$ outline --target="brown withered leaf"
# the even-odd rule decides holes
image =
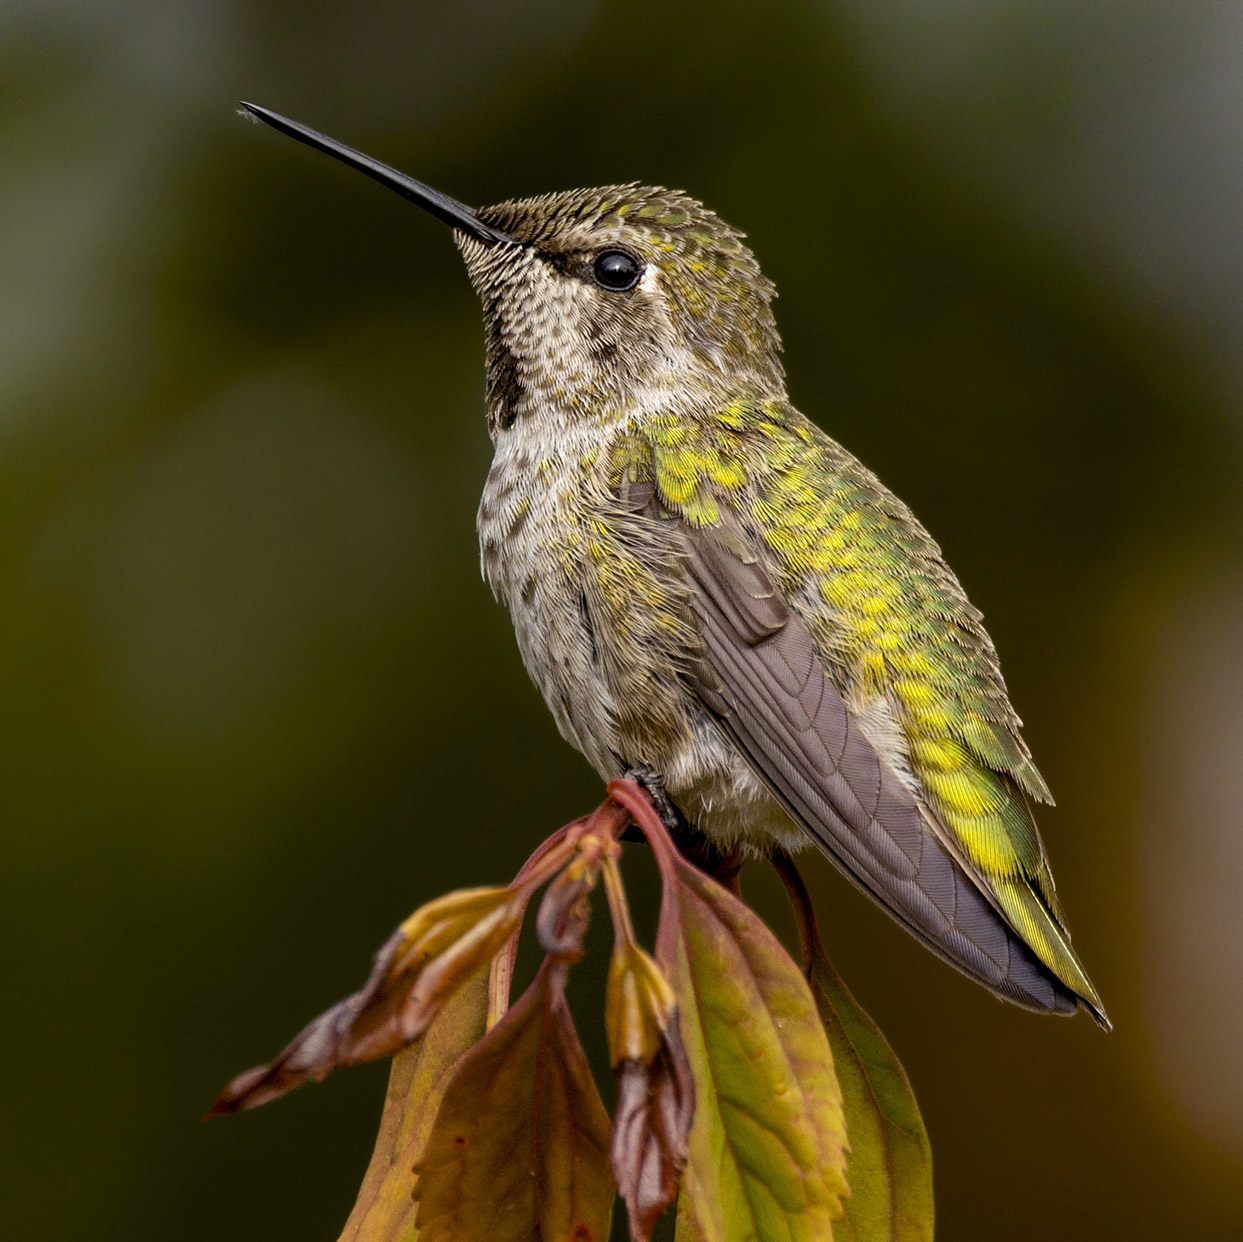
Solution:
[[[224,1089],[210,1111],[215,1114],[257,1107],[310,1079],[321,1079],[334,1068],[372,1060],[398,1052],[422,1033],[448,997],[496,954],[521,921],[531,888],[484,888],[455,892],[423,906],[403,924],[380,950],[364,987],[311,1022],[272,1062],[236,1076]]]
[[[461,1060],[446,1091],[416,1174],[418,1242],[604,1242],[608,1235],[614,1191],[608,1160],[609,1122],[563,996],[564,966],[547,959],[534,982],[493,1028]]]
[[[381,1123],[373,1154],[356,1201],[338,1242],[413,1242],[415,1236],[414,1167],[425,1146],[441,1100],[457,1062],[484,1034],[488,998],[486,970],[480,970],[445,1003],[418,1042],[394,1058]]]
[[[627,914],[617,920],[619,935],[612,954],[606,996],[606,1025],[611,1059],[618,1077],[618,1101],[613,1120],[611,1161],[618,1188],[627,1205],[631,1237],[637,1242],[646,1242],[662,1212],[676,1197],[686,1160],[687,1140],[694,1111],[694,1083],[679,1031],[676,998],[659,965],[633,941]]]
[[[517,957],[520,926],[511,935],[492,962],[489,981],[488,1028],[494,1025],[509,1008],[510,988]],[[559,829],[537,847],[529,857],[510,886],[526,888],[525,882],[535,874],[544,875],[550,859],[556,860],[564,852],[566,841],[588,823],[587,819],[580,819]]]
[[[661,1214],[676,1199],[687,1158],[687,1143],[695,1106],[695,1085],[686,1053],[681,1040],[675,1013],[657,1054],[648,1063],[635,1059],[624,1059],[618,1066],[618,1099],[613,1121],[611,1163],[619,1191],[627,1205],[631,1238],[638,1242],[647,1242]]]

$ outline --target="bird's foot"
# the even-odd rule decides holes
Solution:
[[[687,820],[668,796],[663,776],[649,765],[641,765],[626,771],[625,777],[641,786],[649,795],[675,846],[684,859],[713,877],[736,896],[739,892],[738,879],[743,859],[742,851],[736,848],[724,852]],[[622,834],[621,840],[644,840],[643,834],[632,824]]]
[[[666,790],[664,777],[654,768],[646,764],[628,769],[623,778],[638,784],[649,795],[662,822],[671,835],[676,839],[688,831],[689,825],[670,798]],[[632,839],[624,832],[623,839]],[[633,825],[626,832],[628,833],[633,829]]]

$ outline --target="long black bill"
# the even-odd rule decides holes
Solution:
[[[422,208],[437,219],[485,243],[512,242],[512,237],[480,220],[475,210],[436,190],[316,131],[269,110],[241,100],[241,107],[252,116],[277,130],[358,170]]]

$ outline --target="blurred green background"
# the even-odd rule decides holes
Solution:
[[[598,801],[597,780],[557,735],[521,668],[507,619],[478,579],[473,515],[487,463],[479,311],[443,228],[350,171],[233,115],[238,96],[285,111],[471,202],[631,178],[686,187],[743,229],[777,286],[793,399],[913,504],[986,614],[1037,757],[1061,804],[1041,820],[1077,940],[1118,1027],[1114,1035],[1004,1007],[933,959],[818,862],[810,865],[832,953],[909,1067],[933,1138],[941,1239],[1225,1239],[1243,1236],[1243,14],[1239,6],[1200,0],[792,0],[764,5],[547,0],[372,4],[9,0],[0,13],[0,978],[4,999],[0,1235],[13,1239],[334,1239],[369,1156],[386,1069],[345,1072],[257,1113],[204,1126],[199,1118],[228,1076],[274,1053],[304,1022],[363,980],[371,952],[411,908],[450,887],[505,880],[542,835]],[[773,883],[747,873],[747,893],[787,931]],[[590,970],[575,993],[596,1008]]]

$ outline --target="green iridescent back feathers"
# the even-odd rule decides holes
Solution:
[[[1053,801],[1019,734],[1020,721],[1010,705],[991,640],[936,544],[907,508],[850,455],[786,402],[738,399],[705,416],[651,418],[616,447],[617,472],[651,473],[668,508],[694,526],[716,524],[725,506],[766,544],[783,593],[813,633],[819,654],[849,703],[886,697],[900,728],[909,765],[933,813],[973,871],[987,884],[1008,919],[1048,966],[1073,989],[1096,1002],[1096,994],[1069,944],[1047,861],[1025,796],[1046,803]]]

